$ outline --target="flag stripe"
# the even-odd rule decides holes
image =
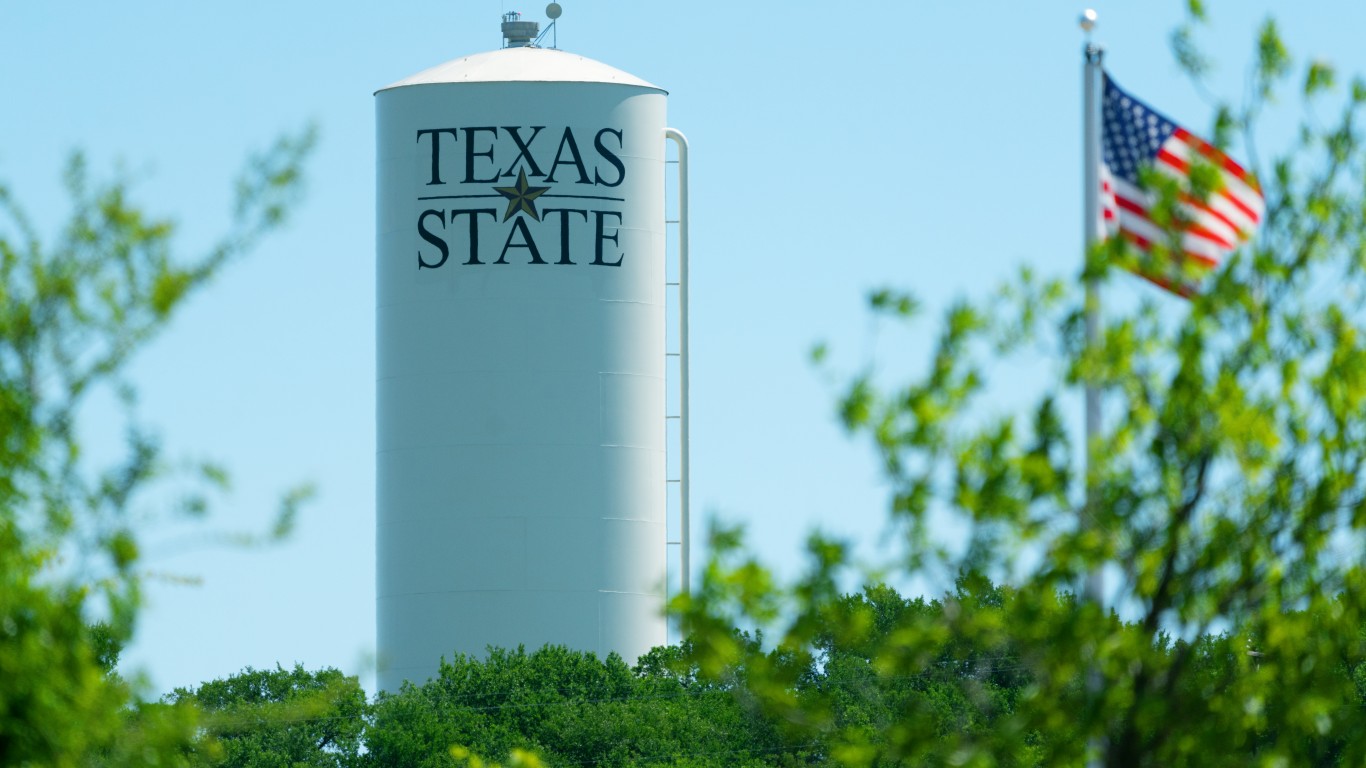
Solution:
[[[1225,238],[1231,241],[1239,241],[1246,240],[1249,235],[1248,230],[1233,219],[1242,218],[1239,214],[1229,210],[1219,199],[1212,199],[1206,202],[1202,203],[1189,194],[1183,194],[1180,198],[1181,202],[1186,206],[1199,210],[1203,216],[1209,217],[1218,223],[1218,231],[1226,233]]]
[[[1206,208],[1222,217],[1236,233],[1236,239],[1245,240],[1255,231],[1260,219],[1260,214],[1245,202],[1230,194],[1225,190],[1212,192],[1207,200],[1202,203],[1189,193],[1183,193],[1181,199],[1188,204]],[[1155,167],[1162,174],[1181,182],[1186,181],[1186,174],[1163,162],[1158,162]]]
[[[1162,233],[1142,232],[1141,228],[1125,226],[1120,230],[1121,234],[1141,250],[1145,252],[1151,250],[1156,239],[1150,236],[1154,234],[1160,235]],[[1217,258],[1199,250],[1191,249],[1186,249],[1182,251],[1183,256],[1190,259],[1198,265],[1202,265],[1210,268],[1217,267],[1219,263]]]
[[[1184,231],[1191,236],[1209,241],[1220,250],[1231,250],[1236,248],[1237,233],[1227,226],[1219,218],[1204,214],[1201,210],[1188,206],[1182,206],[1182,212],[1191,218],[1191,222]],[[1129,219],[1141,221],[1148,226],[1155,235],[1161,231],[1160,227],[1152,221],[1148,213],[1151,208],[1151,196],[1139,189],[1128,185],[1122,180],[1115,180],[1117,190],[1114,195],[1115,205],[1127,212]]]
[[[1225,159],[1228,164],[1237,169],[1237,173],[1226,171],[1219,175],[1223,186],[1220,191],[1243,210],[1254,223],[1259,222],[1264,209],[1263,198],[1254,181],[1250,183],[1242,169],[1230,160]],[[1163,147],[1163,159],[1171,158],[1170,162],[1179,162],[1182,175],[1187,175],[1191,147],[1187,144],[1177,141],[1168,141]],[[1206,158],[1213,164],[1218,165],[1217,161],[1211,158]]]
[[[1199,137],[1178,126],[1173,134],[1188,146],[1193,148],[1207,159],[1252,188],[1256,188],[1256,182],[1242,167],[1215,147]]]

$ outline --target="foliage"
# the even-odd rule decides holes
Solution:
[[[482,758],[471,753],[468,749],[458,746],[452,746],[449,751],[452,758],[467,768],[543,768],[544,764],[535,753],[520,749],[514,749],[510,754],[506,767],[500,763],[486,761]]]
[[[79,432],[79,410],[94,391],[114,391],[130,408],[136,394],[122,374],[130,358],[163,328],[186,299],[283,221],[299,189],[300,162],[312,143],[312,133],[278,142],[270,151],[252,160],[240,179],[231,227],[203,256],[188,260],[173,257],[173,223],[149,216],[133,203],[125,180],[91,183],[83,157],[73,157],[64,176],[73,207],[58,235],[46,241],[6,185],[0,190],[0,765],[173,765],[192,732],[193,717],[185,707],[138,706],[128,685],[106,672],[115,651],[131,634],[139,607],[138,550],[132,514],[166,475],[155,438],[130,419],[125,456],[112,466],[93,467],[84,459]],[[202,473],[204,491],[222,481],[222,471],[206,466]],[[204,508],[203,490],[190,494],[185,511]]]
[[[408,683],[396,694],[381,694],[375,703],[373,721],[366,735],[367,765],[431,767],[463,765],[456,755],[507,755],[518,749],[532,750],[547,766],[576,765],[631,766],[639,765],[734,766],[769,764],[761,758],[783,750],[772,727],[731,693],[731,686],[700,682],[695,670],[678,667],[684,653],[680,648],[660,648],[644,656],[634,671],[614,654],[602,661],[590,654],[551,645],[534,652],[492,649],[486,661],[460,655],[442,664],[437,678],[419,686]]]
[[[178,689],[168,696],[168,702],[193,704],[201,714],[202,726],[214,742],[207,764],[229,768],[295,768],[305,766],[321,768],[344,768],[358,763],[367,699],[356,678],[330,668],[311,673],[297,663],[293,669],[255,670],[249,667],[226,679],[210,681],[194,689]]]
[[[894,491],[890,513],[904,547],[893,571],[928,576],[985,574],[1011,585],[992,610],[969,610],[983,591],[963,588],[933,618],[912,609],[887,614],[842,600],[837,586],[855,577],[846,545],[813,536],[808,571],[792,584],[780,584],[744,550],[736,531],[719,530],[699,590],[675,605],[695,635],[701,669],[717,672],[744,658],[747,689],[776,720],[830,744],[830,756],[843,764],[1076,765],[1095,759],[1112,766],[1364,764],[1366,744],[1359,681],[1366,672],[1366,332],[1366,189],[1359,117],[1366,83],[1339,94],[1331,68],[1319,62],[1304,69],[1302,94],[1312,111],[1337,108],[1336,121],[1305,120],[1296,145],[1261,174],[1269,210],[1258,238],[1228,262],[1187,306],[1151,293],[1133,310],[1108,315],[1100,344],[1088,344],[1082,331],[1086,300],[1076,286],[1022,276],[988,304],[959,303],[948,312],[925,374],[891,387],[869,375],[855,376],[839,406],[840,418],[878,452]],[[945,706],[916,699],[849,717],[850,699],[837,690],[801,697],[800,676],[811,660],[860,670],[870,686],[933,679],[942,660],[1008,660],[1008,668],[987,663],[982,674],[949,680]],[[1214,134],[1222,143],[1238,135],[1253,158],[1256,120],[1296,70],[1272,22],[1259,35],[1250,104],[1218,109]],[[1013,355],[1037,355],[1042,348],[1056,364],[1050,381],[1022,415],[992,413],[992,366]],[[1089,385],[1102,391],[1107,422],[1095,441],[1077,446],[1062,411]],[[1112,271],[1137,259],[1118,239],[1091,253],[1083,276],[1114,292],[1140,291]],[[771,628],[775,649],[765,657],[746,656],[728,628],[757,625]],[[1193,26],[1177,36],[1178,59],[1196,78],[1207,69],[1192,42],[1203,11],[1197,2]],[[915,302],[886,290],[874,296],[874,310],[900,320],[914,315]],[[1071,597],[1092,573],[1105,574],[1110,608]],[[996,673],[1024,675],[1023,687],[999,686]],[[1179,226],[1183,216],[1173,207],[1153,218]],[[855,656],[829,655],[834,647],[861,649]],[[890,630],[868,633],[881,620]]]
[[[1010,623],[1038,600],[976,574],[966,574],[940,599],[907,599],[883,584],[836,598],[808,653],[763,648],[759,639],[735,632],[726,634],[738,656],[713,676],[690,661],[708,655],[689,643],[652,649],[632,671],[614,656],[606,660],[552,646],[533,653],[492,650],[487,661],[458,656],[435,680],[378,698],[361,732],[364,700],[354,681],[333,670],[250,671],[170,696],[169,700],[197,704],[215,741],[198,745],[202,764],[232,766],[453,766],[499,768],[480,756],[507,755],[506,766],[792,766],[812,764],[938,764],[986,743],[1000,751],[990,759],[995,765],[1052,766],[1053,741],[1075,741],[1077,733],[1066,725],[1017,735],[1014,731],[1039,682],[1027,643]],[[1247,654],[1233,635],[1216,632],[1187,641],[1160,635],[1150,651],[1155,664],[1170,665],[1185,657],[1190,670],[1172,696],[1206,698],[1240,669]],[[1344,766],[1349,736],[1341,733],[1306,745],[1304,765]],[[1255,763],[1280,737],[1273,731],[1257,731],[1247,744],[1226,746],[1229,762]],[[916,653],[914,673],[889,673],[889,652]],[[1365,668],[1336,667],[1335,683],[1360,690]],[[1110,634],[1142,633],[1141,625],[1111,618]],[[1078,665],[1064,687],[1085,690],[1085,669]],[[775,669],[792,673],[780,692],[772,687]],[[956,627],[996,628],[969,637],[946,629]],[[1285,702],[1273,681],[1264,690],[1268,702]],[[937,634],[934,641],[911,648],[904,638]],[[1366,705],[1366,696],[1356,694],[1354,706]],[[754,695],[761,687],[768,707]]]

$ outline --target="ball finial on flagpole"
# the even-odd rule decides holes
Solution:
[[[1088,8],[1081,13],[1078,20],[1079,27],[1084,31],[1085,39],[1084,54],[1087,62],[1099,64],[1102,50],[1100,46],[1093,44],[1091,33],[1098,24],[1098,13],[1093,9]]]
[[[1079,18],[1078,23],[1082,30],[1088,34],[1093,30],[1097,23],[1098,16],[1095,10],[1088,8],[1083,11]]]

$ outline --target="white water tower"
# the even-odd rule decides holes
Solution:
[[[682,138],[665,127],[666,91],[624,72],[574,54],[534,46],[535,26],[509,14],[503,28],[510,47],[447,62],[377,91],[377,599],[379,688],[393,692],[403,680],[426,681],[454,651],[483,655],[487,646],[562,644],[604,655],[615,650],[629,662],[665,640],[666,524],[665,133]]]

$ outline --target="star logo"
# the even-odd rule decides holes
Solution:
[[[534,220],[539,221],[539,214],[536,209],[534,201],[551,188],[547,187],[532,187],[528,185],[525,169],[520,169],[516,186],[510,187],[495,187],[494,191],[507,198],[509,203],[502,221],[506,221],[516,213],[521,212],[530,215]]]

